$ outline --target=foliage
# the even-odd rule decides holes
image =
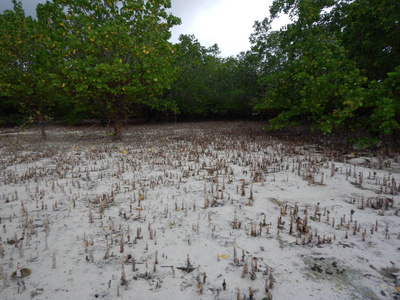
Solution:
[[[175,45],[176,53],[176,64],[180,71],[178,79],[172,86],[171,92],[168,96],[176,102],[180,113],[184,115],[201,116],[206,116],[209,112],[212,90],[211,86],[212,80],[212,75],[214,66],[210,63],[212,53],[212,49],[208,49],[201,45],[193,35],[181,35],[179,38],[180,43]],[[215,56],[213,60],[219,60]]]
[[[0,17],[0,92],[0,96],[11,98],[18,103],[18,107],[22,109],[25,114],[36,116],[41,124],[50,116],[57,94],[54,88],[56,84],[56,79],[52,57],[46,47],[46,37],[45,33],[37,21],[30,17],[25,17],[21,2],[13,0],[14,9],[6,11]],[[42,137],[46,138],[44,126],[41,126]]]
[[[156,111],[178,113],[184,118],[247,117],[254,111],[274,116],[269,122],[272,128],[306,122],[328,134],[336,128],[355,130],[361,129],[370,133],[368,140],[359,141],[359,145],[377,142],[381,135],[390,135],[400,127],[400,39],[399,28],[400,2],[396,0],[375,1],[371,0],[275,0],[270,8],[270,18],[255,22],[254,31],[250,38],[253,48],[234,57],[221,58],[217,44],[206,48],[192,35],[181,35],[177,44],[172,46],[168,41],[171,27],[180,23],[180,19],[167,12],[171,5],[171,0],[75,0],[56,0],[37,6],[37,19],[25,17],[20,1],[13,0],[14,10],[4,12],[0,17],[0,122],[20,122],[35,115],[41,123],[52,117],[64,120],[71,125],[88,116],[100,116],[111,120],[116,138],[121,137],[121,125],[128,117],[139,114],[150,115]],[[290,16],[292,22],[280,30],[272,30],[271,23],[282,13]],[[44,126],[41,132],[45,138]]]
[[[220,97],[220,108],[216,111],[222,115],[228,115],[242,117],[249,117],[252,111],[252,104],[255,98],[259,97],[260,90],[257,81],[257,72],[256,66],[254,63],[254,57],[249,53],[241,52],[236,58],[230,57],[224,59],[220,70],[218,73],[219,90],[218,94]]]
[[[372,112],[369,117],[365,122],[368,122],[369,126],[374,129],[387,135],[392,133],[395,129],[399,128],[400,120],[400,65],[393,72],[389,72],[383,81],[372,81],[369,86],[368,96],[370,102],[374,104]]]
[[[47,3],[38,7],[38,17],[51,32],[51,51],[57,55],[58,59],[60,84],[66,94],[73,99],[78,107],[90,107],[93,113],[110,118],[114,126],[115,135],[118,139],[121,135],[121,123],[129,114],[131,109],[138,104],[144,104],[153,108],[166,109],[174,109],[173,103],[166,102],[157,96],[174,81],[175,71],[173,67],[173,50],[168,40],[170,36],[170,28],[174,25],[179,24],[180,19],[173,16],[165,10],[170,7],[170,1],[165,0],[143,1],[134,1],[130,0],[116,1],[85,0],[67,1],[56,0],[52,3]]]
[[[19,104],[9,97],[0,97],[0,125],[21,125],[27,120],[28,116],[22,113],[22,109]]]
[[[243,53],[236,58],[232,57],[224,58],[219,57],[219,48],[216,44],[211,47],[207,48],[201,45],[194,35],[181,35],[179,38],[179,43],[175,45],[177,57],[176,62],[180,71],[180,75],[173,85],[171,91],[168,97],[176,101],[180,113],[182,117],[200,117],[204,118],[217,117],[240,117],[247,116],[251,111],[250,103],[256,92],[258,86],[254,67],[245,53]]]
[[[349,52],[348,56],[356,61],[363,75],[368,77],[371,80],[382,80],[387,77],[389,72],[393,72],[395,67],[400,66],[400,1],[394,0],[384,0],[380,1],[368,0],[357,0],[355,1],[347,1],[337,3],[335,10],[331,13],[335,16],[338,15],[337,20],[339,32],[338,33]]]
[[[266,19],[262,22],[256,22],[251,39],[253,52],[257,54],[260,65],[260,82],[265,90],[265,97],[254,106],[257,111],[273,110],[278,111],[278,116],[272,119],[270,123],[272,128],[278,128],[286,125],[306,122],[328,134],[335,128],[344,128],[352,130],[360,127],[376,134],[390,134],[399,127],[398,118],[400,110],[398,90],[399,86],[398,76],[399,54],[400,37],[395,32],[398,27],[398,10],[394,10],[399,5],[399,1],[346,1],[324,0],[319,1],[291,0],[275,0],[270,10],[272,18],[276,18],[280,13],[287,13],[293,22],[279,31],[271,31],[270,20]],[[388,15],[389,10],[397,13]]]

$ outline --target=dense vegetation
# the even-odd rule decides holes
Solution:
[[[129,118],[141,116],[174,116],[182,119],[205,118],[244,118],[257,114],[268,118],[271,129],[304,122],[327,134],[338,128],[348,130],[362,130],[369,133],[372,142],[384,135],[391,135],[400,127],[400,2],[396,0],[353,0],[349,1],[329,0],[310,1],[304,0],[275,0],[270,8],[270,18],[255,22],[254,33],[249,37],[253,48],[234,57],[220,58],[217,44],[209,48],[202,46],[194,35],[182,35],[175,46],[168,42],[171,27],[180,23],[180,19],[166,12],[171,5],[169,0],[138,1],[126,0],[56,0],[37,6],[37,18],[26,17],[20,2],[13,0],[14,10],[4,12],[0,17],[0,123],[20,124],[36,118],[41,125],[48,119],[60,120],[73,124],[88,117],[107,118],[112,123],[116,137],[121,136],[121,125]],[[290,15],[291,23],[280,30],[273,30],[270,23],[282,13]]]

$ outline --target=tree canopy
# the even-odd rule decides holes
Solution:
[[[170,34],[169,30],[172,26],[180,23],[180,19],[173,16],[165,10],[170,7],[170,1],[163,0],[143,1],[123,0],[125,1],[78,0],[76,1],[56,1],[44,5],[40,7],[48,25],[53,29],[52,39],[59,54],[60,76],[64,90],[68,94],[79,104],[91,107],[96,113],[109,118],[114,126],[114,133],[118,138],[121,134],[121,122],[127,117],[127,113],[138,105],[144,103],[150,107],[174,108],[172,104],[163,101],[156,96],[161,93],[164,88],[168,88],[174,80],[176,71],[173,62],[173,50],[171,45],[168,41]]]
[[[347,1],[324,0],[320,1],[292,0],[287,1],[275,0],[270,10],[272,20],[282,13],[288,14],[293,22],[278,31],[272,31],[268,19],[256,23],[252,41],[253,45],[252,50],[259,55],[260,64],[268,67],[263,69],[259,79],[266,88],[265,96],[254,106],[256,110],[277,110],[280,114],[270,122],[273,128],[306,121],[328,134],[335,128],[346,128],[352,130],[362,128],[375,135],[392,133],[399,125],[400,100],[398,92],[400,57],[399,13],[400,2],[394,0],[376,1],[363,0]]]
[[[36,92],[41,100],[51,94],[47,87],[57,85],[60,91],[78,106],[89,107],[95,114],[110,118],[113,124],[115,136],[121,137],[121,123],[135,106],[144,104],[151,107],[166,109],[176,109],[174,104],[157,97],[165,88],[169,88],[176,77],[176,70],[173,59],[174,55],[172,45],[168,42],[171,27],[180,23],[180,19],[167,12],[171,4],[168,0],[139,1],[125,0],[121,1],[83,0],[68,1],[64,0],[56,0],[38,5],[37,12],[38,21],[24,17],[20,2],[14,0],[14,11],[7,11],[2,17],[1,27],[5,32],[1,39],[2,67],[5,74],[11,68],[15,77],[3,83],[12,86],[7,89],[3,89],[4,95],[16,98],[17,86],[16,82],[20,83],[20,89],[27,89],[30,84],[28,75],[32,75],[35,84],[43,84],[34,91],[28,90],[19,93],[31,99]],[[51,84],[46,83],[47,76],[53,80]],[[17,31],[7,33],[7,29]],[[11,43],[6,39],[14,39]]]
[[[180,19],[170,14],[171,1],[165,0],[74,0],[53,0],[37,6],[37,19],[25,16],[20,1],[13,0],[14,10],[4,12],[0,17],[0,109],[0,120],[9,119],[8,112],[14,116],[17,109],[23,110],[27,116],[36,116],[41,122],[50,117],[68,119],[72,116],[92,116],[108,118],[113,123],[115,136],[120,138],[122,122],[143,110],[153,110],[180,115],[182,119],[195,118],[238,118],[249,117],[254,113],[267,117],[270,128],[277,129],[283,126],[306,123],[326,134],[338,129],[367,131],[373,140],[396,131],[400,126],[400,3],[396,0],[373,1],[369,0],[274,0],[270,8],[270,17],[254,22],[254,31],[249,38],[252,44],[251,49],[234,57],[220,57],[218,44],[206,48],[192,35],[182,35],[174,46],[169,41],[172,27],[180,23]],[[287,14],[292,22],[279,30],[273,30],[271,23],[282,14]]]
[[[48,43],[44,29],[41,27],[39,22],[31,17],[26,17],[22,8],[21,2],[13,0],[14,7],[14,11],[7,11],[0,16],[0,88],[0,96],[4,99],[9,97],[19,104],[18,107],[29,115],[37,117],[41,126],[43,139],[46,137],[43,123],[50,114],[51,109],[54,105],[54,101],[57,96],[57,83],[56,76],[54,72],[56,68],[54,63],[53,56],[47,47]]]

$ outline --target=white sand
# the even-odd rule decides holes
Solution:
[[[74,299],[117,299],[117,288],[121,299],[237,299],[238,290],[241,299],[250,299],[249,288],[253,291],[255,300],[268,297],[265,289],[271,270],[275,282],[269,290],[274,299],[389,299],[399,297],[392,274],[400,268],[400,235],[399,196],[400,174],[392,171],[398,167],[398,161],[390,160],[391,171],[366,168],[364,158],[354,158],[345,164],[325,158],[314,147],[283,144],[254,129],[251,135],[238,123],[188,124],[140,126],[127,128],[123,142],[112,142],[100,128],[72,130],[50,129],[48,142],[35,141],[28,135],[1,135],[0,140],[0,192],[1,242],[4,253],[0,265],[8,280],[0,280],[0,299]],[[27,289],[18,294],[18,280],[10,278],[18,264],[23,268],[30,268],[31,274],[23,279]],[[296,208],[302,223],[307,217],[309,234],[297,232],[295,222],[290,235],[290,220]],[[121,260],[123,260],[128,285],[121,285]],[[8,244],[7,240],[23,238],[19,248]],[[189,258],[193,272],[186,272],[177,268],[187,266]],[[376,201],[389,202],[378,209],[371,207]],[[257,264],[252,279],[250,274],[256,258]],[[247,266],[249,273],[242,277],[243,265]],[[277,225],[280,215],[282,222],[278,233]],[[135,259],[135,271],[128,255]],[[104,259],[108,244],[110,257]],[[251,236],[252,224],[257,236]],[[233,261],[235,249],[238,261]],[[221,289],[225,278],[226,290]],[[121,237],[123,241],[123,254],[121,250]],[[365,242],[361,236],[366,231]]]

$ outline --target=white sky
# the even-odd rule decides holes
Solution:
[[[254,21],[260,21],[269,16],[269,8],[273,1],[271,0],[176,0],[172,0],[172,13],[182,19],[182,25],[172,28],[172,42],[176,42],[180,34],[194,34],[202,45],[208,47],[217,43],[221,52],[221,56],[233,56],[250,49],[249,37],[253,30]],[[285,24],[285,20],[279,20],[274,25],[274,29],[278,29]]]
[[[203,46],[208,47],[216,43],[219,47],[223,57],[236,55],[243,51],[250,50],[249,36],[253,31],[252,26],[256,20],[260,21],[269,16],[269,10],[272,0],[172,0],[171,12],[176,16],[182,18],[182,25],[173,28],[171,42],[176,43],[180,34],[194,34],[195,36]],[[23,5],[27,15],[34,15],[37,3],[44,3],[46,0],[23,0]],[[11,0],[0,0],[0,13],[5,9],[12,9],[12,4]],[[277,29],[284,24],[284,21],[278,21],[274,27]]]

